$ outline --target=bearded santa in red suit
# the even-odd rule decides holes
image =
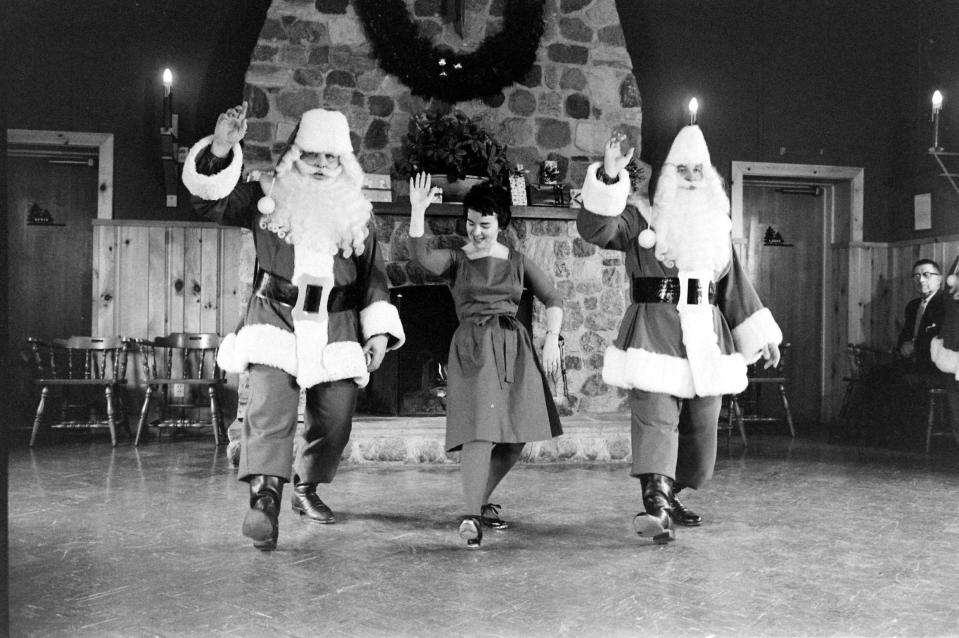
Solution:
[[[622,136],[613,136],[605,146],[604,160],[590,166],[582,193],[583,205],[576,224],[583,238],[603,248],[624,251],[631,301],[622,320],[618,336],[604,354],[603,381],[628,391],[631,410],[632,476],[640,478],[644,511],[634,517],[636,533],[662,543],[675,539],[675,525],[698,526],[703,519],[677,499],[677,493],[684,488],[698,489],[711,477],[716,455],[717,423],[723,394],[740,393],[747,385],[746,366],[764,356],[768,365],[777,365],[782,333],[746,276],[731,245],[730,205],[719,174],[713,167],[700,127],[691,124],[679,132],[662,167],[652,207],[646,194],[631,187],[627,167],[634,151],[621,152]]]
[[[238,478],[250,484],[250,507],[241,529],[259,550],[275,550],[278,536],[278,515],[283,484],[293,479],[293,510],[317,523],[335,523],[335,514],[317,495],[317,484],[331,483],[349,438],[356,393],[379,366],[386,351],[401,346],[405,338],[396,308],[389,303],[388,280],[373,229],[371,205],[362,194],[363,173],[353,153],[347,121],[342,113],[320,109],[306,111],[274,174],[241,183],[242,149],[239,143],[246,131],[246,104],[221,114],[213,134],[191,148],[182,175],[198,214],[223,224],[251,229],[258,259],[253,292],[240,325],[221,345],[218,361],[223,370],[249,373],[250,393],[242,426]],[[302,438],[294,460],[294,443],[301,387],[306,393]]]

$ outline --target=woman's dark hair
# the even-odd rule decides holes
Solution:
[[[467,218],[468,210],[474,210],[485,216],[490,215],[495,215],[500,229],[506,228],[511,221],[510,198],[509,193],[504,189],[487,182],[482,182],[470,188],[463,201],[463,219]]]

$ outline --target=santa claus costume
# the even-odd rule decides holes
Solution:
[[[746,366],[782,341],[782,333],[748,280],[731,245],[729,203],[717,171],[711,166],[707,147],[699,126],[691,125],[680,130],[663,165],[652,209],[644,193],[632,193],[627,170],[607,176],[600,161],[589,168],[582,193],[584,206],[576,223],[583,238],[603,248],[624,251],[631,298],[617,337],[605,353],[603,376],[605,383],[628,390],[631,409],[632,475],[641,479],[645,511],[634,518],[637,533],[663,543],[674,538],[674,524],[698,526],[702,519],[679,502],[675,494],[684,487],[699,488],[712,476],[716,453],[717,423],[723,394],[739,393],[747,387]]]
[[[277,166],[276,174],[241,184],[242,148],[237,142],[224,158],[213,153],[214,135],[199,141],[188,154],[182,177],[198,214],[221,224],[252,230],[257,262],[253,293],[236,331],[225,338],[217,360],[223,369],[230,372],[248,371],[250,391],[243,423],[238,471],[239,480],[250,482],[250,507],[242,529],[258,549],[275,549],[282,484],[294,478],[293,510],[319,523],[334,523],[334,514],[316,495],[316,484],[332,482],[350,434],[356,391],[370,380],[363,344],[379,335],[386,335],[388,349],[398,348],[406,338],[396,308],[389,303],[388,280],[375,237],[370,203],[361,195],[362,171],[354,157],[346,118],[339,112],[315,109],[303,114],[292,144]],[[303,437],[294,465],[294,447],[300,388],[306,389]],[[302,159],[319,157],[320,170]]]

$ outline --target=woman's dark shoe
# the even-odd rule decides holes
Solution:
[[[673,497],[672,490],[672,478],[657,474],[645,474],[639,476],[642,486],[644,511],[635,516],[633,522],[635,531],[638,535],[652,539],[656,544],[663,544],[675,540],[675,532],[673,528],[670,507],[670,503]]]
[[[336,522],[335,516],[331,509],[320,499],[316,492],[317,483],[297,483],[294,487],[292,497],[292,510],[302,516],[306,516],[312,521],[324,524],[332,524]]]
[[[250,491],[250,507],[243,521],[242,530],[243,535],[253,540],[254,547],[262,551],[271,551],[276,549],[278,534],[278,521],[282,492],[283,480],[276,476],[262,475],[254,475],[249,479]]]
[[[676,496],[685,486],[674,485],[673,495],[670,501],[670,507],[673,521],[678,524],[688,527],[695,527],[702,525],[702,518],[700,515],[686,507]]]
[[[467,548],[472,549],[479,549],[481,544],[483,535],[480,517],[476,516],[467,516],[463,518],[458,531],[460,538],[466,541]]]
[[[480,520],[483,525],[492,529],[501,530],[509,528],[509,523],[503,520],[499,516],[499,511],[501,506],[497,504],[487,503],[482,506]]]

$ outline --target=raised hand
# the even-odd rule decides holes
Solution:
[[[248,103],[244,101],[241,105],[229,109],[218,117],[213,136],[213,150],[215,154],[222,156],[228,153],[230,149],[244,137],[247,130],[246,114],[248,107]]]
[[[427,208],[432,201],[434,193],[441,192],[440,188],[431,186],[431,174],[422,172],[410,178],[410,197],[411,207],[414,212],[423,211]]]
[[[621,144],[628,137],[623,133],[614,133],[607,142],[604,148],[604,164],[603,168],[605,173],[612,178],[618,175],[626,166],[633,157],[634,149],[631,147],[625,155],[622,153]]]

